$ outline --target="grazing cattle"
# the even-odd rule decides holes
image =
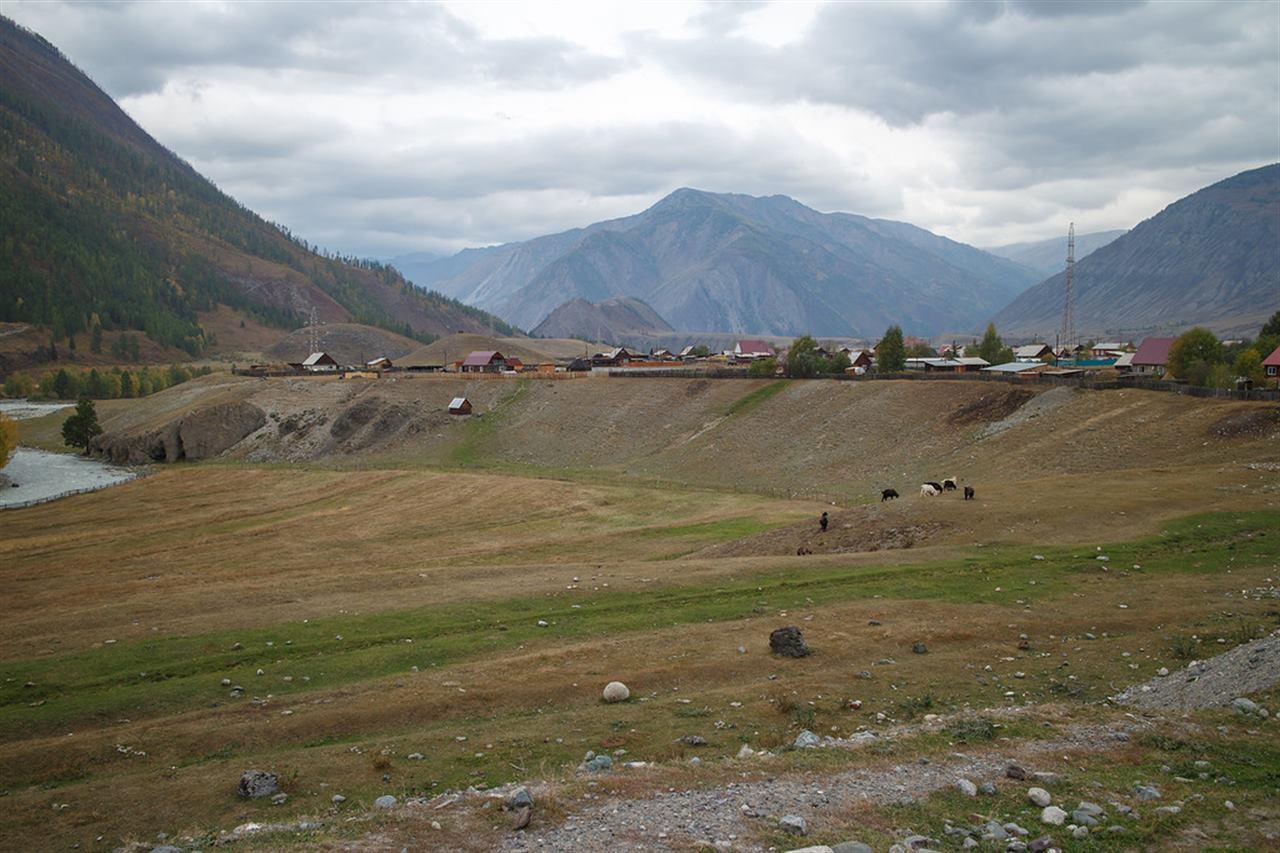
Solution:
[[[950,477],[943,480],[942,483],[943,490],[948,491],[956,490],[957,486],[956,477]]]
[[[819,520],[819,524],[822,531],[824,532],[828,529],[829,520],[828,513],[824,511],[821,516]]]
[[[930,483],[923,483],[920,488],[920,492],[921,496],[935,496],[941,494],[940,490]]]
[[[895,499],[899,497],[899,493],[891,488],[882,490],[882,494],[881,501],[883,502],[891,499]]]
[[[964,496],[964,500],[970,500],[975,498],[975,489],[971,486],[966,485],[963,490]]]
[[[932,481],[929,481],[925,484],[934,488],[939,493],[943,492],[943,487],[941,483]]]
[[[797,550],[797,555],[800,556],[810,555],[813,553],[808,547],[801,545]]]

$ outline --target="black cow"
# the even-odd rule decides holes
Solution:
[[[899,493],[894,489],[890,488],[882,490],[882,494],[881,501],[883,502],[891,499],[895,499],[899,497]]]
[[[975,498],[975,489],[971,486],[966,485],[963,490],[964,494],[964,500],[970,500]]]
[[[828,513],[824,511],[821,516],[819,522],[821,530],[824,532],[827,530],[829,522]]]
[[[941,482],[944,490],[949,491],[957,489],[957,484],[955,478],[948,478]]]

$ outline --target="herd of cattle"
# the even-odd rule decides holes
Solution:
[[[921,484],[920,493],[922,497],[929,497],[939,495],[946,491],[953,491],[958,489],[956,477],[949,477],[940,482],[929,481]],[[895,489],[890,488],[882,490],[881,502],[901,497]],[[975,498],[976,492],[972,486],[966,485],[963,489],[964,500],[970,500]]]

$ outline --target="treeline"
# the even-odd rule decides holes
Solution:
[[[46,371],[38,381],[24,375],[12,374],[4,381],[3,390],[6,397],[26,397],[30,399],[78,399],[85,396],[94,399],[111,399],[144,397],[199,376],[207,375],[213,371],[209,366],[190,368],[180,365],[171,365],[167,368],[142,367],[136,370],[117,368],[100,370],[76,371],[63,368],[57,371]]]
[[[1220,388],[1234,387],[1238,379],[1245,379],[1260,385],[1265,379],[1262,361],[1280,345],[1280,311],[1276,311],[1262,327],[1257,338],[1228,342],[1221,341],[1211,330],[1200,327],[1193,328],[1176,339],[1170,348],[1166,373],[1173,378],[1184,380],[1194,386]]]

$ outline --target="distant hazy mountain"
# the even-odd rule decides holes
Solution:
[[[556,338],[576,338],[586,340],[617,342],[639,335],[650,336],[674,331],[667,322],[642,300],[626,297],[620,297],[593,303],[580,299],[573,299],[559,306],[530,333],[535,337]]]
[[[1012,260],[1035,270],[1045,277],[1064,270],[1067,251],[1067,236],[1065,232],[1059,237],[1037,241],[1016,243],[984,249],[989,253]],[[1127,232],[1122,229],[1075,235],[1075,259],[1078,261]]]
[[[327,322],[360,321],[414,334],[510,328],[496,318],[447,298],[412,289],[394,268],[382,264],[325,256],[237,203],[146,133],[99,88],[45,40],[0,15],[0,233],[7,245],[0,266],[0,319],[51,326],[56,334],[85,332],[95,314],[105,329],[136,329],[159,341],[199,354],[208,342],[197,313],[223,304],[280,327],[297,327],[312,314]]]
[[[1174,331],[1201,323],[1221,332],[1255,333],[1268,316],[1280,308],[1280,163],[1232,176],[1183,198],[1075,264],[1076,329],[1084,335],[1139,334],[1156,331]],[[1025,292],[993,318],[1003,334],[1050,334],[1059,327],[1063,304],[1064,273],[1059,273]]]
[[[1024,266],[906,224],[842,213],[822,214],[784,196],[754,197],[679,189],[640,214],[521,243],[471,250],[415,267],[409,278],[494,313],[524,328],[534,328],[564,302],[577,298],[593,303],[623,295],[643,300],[676,329],[787,335],[801,334],[875,336],[894,322],[918,335],[976,326],[1039,277]]]

